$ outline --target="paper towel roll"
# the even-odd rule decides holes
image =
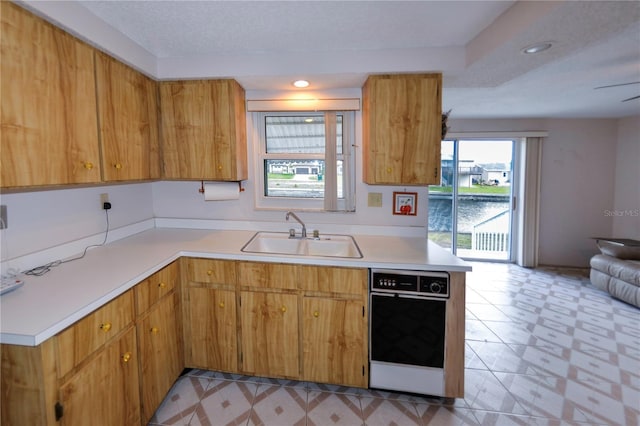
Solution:
[[[239,199],[240,189],[240,185],[236,182],[224,182],[220,183],[204,183],[204,195],[205,201],[235,200]]]

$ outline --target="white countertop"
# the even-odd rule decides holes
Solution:
[[[36,346],[134,286],[176,259],[183,256],[226,259],[357,267],[438,271],[471,271],[471,266],[425,238],[415,238],[365,235],[353,235],[363,255],[362,259],[351,259],[327,257],[301,257],[285,255],[266,255],[245,253],[240,250],[255,233],[251,231],[154,228],[88,251],[83,259],[59,265],[43,276],[23,276],[25,283],[21,288],[0,296],[0,343]]]

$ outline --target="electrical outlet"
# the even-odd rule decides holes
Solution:
[[[104,205],[104,203],[106,203],[110,202],[109,199],[109,194],[107,193],[103,193],[101,194],[100,195],[100,208],[102,209]]]
[[[0,205],[0,229],[6,229],[8,226],[7,205]]]
[[[382,207],[382,193],[368,193],[368,206],[371,207]]]

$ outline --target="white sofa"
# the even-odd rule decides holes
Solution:
[[[623,246],[598,239],[598,246],[601,252],[591,258],[590,263],[591,267],[590,278],[593,285],[600,289],[608,292],[614,297],[640,308],[640,246]]]

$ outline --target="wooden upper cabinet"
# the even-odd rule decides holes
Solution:
[[[94,49],[11,2],[1,1],[0,6],[1,27],[0,32],[0,89],[2,94],[0,98],[1,156],[0,187],[15,187],[97,182],[101,181],[94,73]]]
[[[427,185],[440,183],[441,106],[441,94],[442,78],[441,74],[398,74],[369,76],[363,88],[363,181],[368,184],[378,184]]]
[[[96,53],[96,80],[100,137],[101,141],[103,174],[104,181],[118,181],[151,179],[160,177],[158,122],[157,82],[103,53]]]
[[[247,179],[246,115],[244,89],[234,80],[222,80],[160,82],[161,127],[161,142],[163,157],[163,177],[169,179],[199,179],[225,181],[237,181]]]

